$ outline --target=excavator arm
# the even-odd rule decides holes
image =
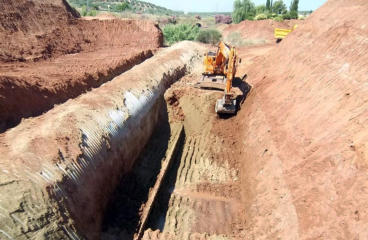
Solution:
[[[225,93],[230,94],[230,93],[232,86],[232,82],[235,76],[236,72],[236,52],[235,48],[231,48],[228,59],[227,67],[226,72],[226,77],[227,79],[226,84]]]

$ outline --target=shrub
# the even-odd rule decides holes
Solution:
[[[266,14],[262,13],[260,14],[259,14],[253,19],[256,20],[264,20],[268,18],[268,16]]]
[[[287,14],[283,14],[282,17],[283,20],[290,20],[291,18],[290,13],[285,13]]]
[[[171,24],[164,26],[163,33],[166,44],[171,45],[176,42],[187,40],[194,40],[196,39],[199,32],[199,28],[197,26],[188,24],[179,24],[177,25]]]
[[[120,12],[127,10],[131,8],[129,3],[125,2],[122,3],[117,5],[116,5],[115,9],[117,10],[115,11],[122,11]]]
[[[91,9],[95,10],[99,10],[99,6],[97,4],[93,3],[92,3],[90,7]]]
[[[298,19],[298,12],[294,11],[290,11],[289,15],[291,19]]]
[[[221,33],[217,30],[213,29],[204,29],[206,30],[201,30],[196,38],[196,40],[203,43],[207,43],[216,44],[220,41],[222,37]]]
[[[81,16],[95,16],[97,15],[97,11],[93,9],[88,11],[87,12],[86,6],[83,6],[81,10]]]
[[[260,6],[256,6],[256,14],[266,13],[268,10],[266,6],[267,5],[258,5]]]
[[[273,19],[278,22],[282,22],[284,20],[283,16],[278,16]]]
[[[86,16],[87,15],[87,11],[85,6],[83,6],[80,13],[82,17],[83,16]]]
[[[97,15],[97,11],[93,9],[87,12],[87,16],[96,16]]]

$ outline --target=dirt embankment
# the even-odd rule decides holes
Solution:
[[[16,127],[0,135],[0,230],[0,239],[17,238],[22,239],[43,237],[47,239],[79,239],[83,237],[90,239],[100,239],[101,221],[108,201],[120,178],[130,172],[134,163],[156,126],[160,113],[165,109],[163,96],[165,89],[188,72],[199,60],[199,53],[204,52],[201,46],[192,42],[184,42],[158,52],[154,57],[115,78],[102,86],[56,107],[41,116],[24,120]]]
[[[0,120],[0,131],[15,125],[23,118],[38,115],[54,106],[102,84],[137,64],[152,56],[154,51],[162,45],[162,32],[152,23],[143,21],[127,20],[108,20],[104,21],[96,20],[88,21],[80,19],[65,1],[9,1],[1,0],[0,8],[2,12],[0,16]]]
[[[366,24],[368,5],[367,1],[336,0],[327,2],[324,6],[315,12],[292,34],[264,56],[255,58],[253,64],[241,69],[248,73],[248,82],[253,85],[253,89],[238,115],[226,123],[235,129],[234,134],[242,133],[241,140],[245,143],[242,157],[242,197],[245,203],[247,223],[245,239],[366,239],[368,235],[367,229],[368,185],[368,134],[366,130],[368,115],[368,87],[366,83],[368,72],[368,29]],[[229,128],[219,128],[226,132]]]
[[[233,39],[240,37],[243,39],[244,45],[256,45],[275,42],[274,35],[274,28],[284,28],[288,29],[292,28],[296,24],[300,24],[304,22],[304,20],[287,20],[282,22],[278,22],[273,20],[266,20],[252,21],[246,20],[237,24],[225,25],[220,28],[224,36],[225,40],[233,41],[238,39]]]
[[[26,61],[31,60],[44,59],[65,54],[76,53],[81,51],[87,43],[83,41],[83,34],[78,24],[78,20],[79,14],[71,9],[65,0],[31,0],[21,0],[17,1],[7,0],[0,0],[0,62],[17,61]]]

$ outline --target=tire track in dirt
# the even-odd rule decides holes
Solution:
[[[179,119],[171,114],[184,113],[185,118],[183,122],[186,136],[183,144],[181,153],[177,155],[176,164],[169,174],[160,196],[152,212],[151,219],[143,239],[229,239],[233,238],[234,226],[240,221],[238,218],[240,206],[240,200],[235,186],[239,184],[238,171],[229,165],[230,158],[236,158],[232,149],[226,148],[223,144],[225,140],[212,129],[214,121],[218,120],[212,106],[219,94],[208,92],[188,87],[188,81],[184,78],[170,89],[166,94],[173,104],[168,106],[169,116],[173,119]],[[178,104],[173,102],[173,97],[179,96]],[[198,76],[188,76],[193,80]],[[180,90],[186,93],[181,95]]]

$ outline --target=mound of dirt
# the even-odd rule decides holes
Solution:
[[[32,0],[10,1],[0,0],[0,110],[0,132],[17,124],[22,118],[35,116],[52,108],[55,104],[59,104],[84,92],[100,85],[152,56],[154,51],[163,44],[162,31],[152,22],[129,20],[108,20],[104,21],[96,20],[88,21],[79,19],[77,14],[64,0],[49,1]]]
[[[302,20],[290,20],[279,22],[272,20],[264,20],[254,21],[246,20],[236,24],[226,25],[222,26],[220,30],[221,30],[225,39],[231,38],[231,35],[238,34],[246,41],[249,41],[249,45],[253,45],[250,43],[254,42],[254,44],[259,43],[265,43],[274,42],[274,28],[292,28],[295,24],[299,24],[303,22]]]
[[[65,0],[21,0],[17,1],[7,0],[0,0],[0,61],[20,61],[35,60],[64,54],[80,52],[84,44],[87,45],[83,40],[82,28],[78,24],[77,19],[80,15],[69,6]]]
[[[366,23],[368,6],[368,2],[363,0],[352,1],[346,0],[329,1],[321,8],[315,12],[294,32],[265,56],[257,59],[248,69],[248,82],[254,87],[237,117],[229,120],[226,124],[236,129],[235,135],[241,130],[244,147],[242,175],[243,199],[246,204],[247,222],[245,239],[364,239],[368,237],[368,174],[368,133],[366,129],[368,122],[368,87],[367,82],[368,66],[368,28]]]

